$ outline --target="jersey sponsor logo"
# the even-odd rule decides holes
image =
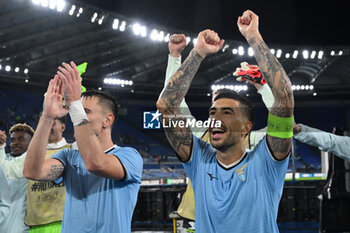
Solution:
[[[248,164],[247,164],[243,165],[243,166],[239,168],[234,171],[237,175],[239,179],[241,182],[245,182],[246,180],[246,173],[244,169],[246,168]]]
[[[211,181],[214,179],[218,180],[218,178],[213,176],[213,174],[209,173],[207,173],[210,178]]]

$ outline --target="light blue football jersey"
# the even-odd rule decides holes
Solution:
[[[282,194],[285,176],[288,165],[288,157],[282,161],[276,161],[270,153],[265,137],[252,151],[247,151],[238,164],[227,169],[219,163],[216,157],[216,150],[209,144],[200,139],[193,137],[192,155],[190,161],[182,163],[192,183],[195,197],[195,204],[196,220],[195,224],[196,232],[205,233],[250,233],[268,232],[270,233],[279,232],[276,220],[277,220],[278,206]]]
[[[78,150],[69,149],[65,149],[58,152],[51,157],[59,160],[64,164],[65,168],[63,178],[66,188],[66,194],[61,233],[79,232],[80,233],[100,233],[131,232],[131,221],[133,212],[136,204],[138,193],[140,187],[143,165],[142,157],[135,149],[128,147],[117,147],[105,153],[115,155],[122,163],[126,172],[126,178],[122,181],[97,176],[91,173],[87,170],[80,154]]]

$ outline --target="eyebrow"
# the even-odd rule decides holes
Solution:
[[[208,110],[210,111],[214,110],[221,109],[222,111],[229,110],[233,112],[235,112],[234,108],[230,107],[224,107],[220,108],[212,107]]]

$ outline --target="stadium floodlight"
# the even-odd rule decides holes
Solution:
[[[343,55],[343,51],[341,49],[338,53],[339,56]]]
[[[313,96],[317,96],[317,93],[315,92],[314,91]]]
[[[192,43],[193,41],[193,46],[195,46],[197,44],[198,40],[198,38],[193,38]]]
[[[102,24],[104,19],[104,15],[98,20],[98,24],[101,25]]]
[[[302,52],[303,56],[304,59],[308,59],[309,57],[309,52],[306,50],[305,50]]]
[[[310,58],[313,59],[314,59],[316,55],[316,51],[313,50],[311,53]]]
[[[54,9],[56,8],[56,0],[50,0],[49,3],[49,8],[53,10]]]
[[[114,30],[118,29],[119,23],[119,19],[115,18],[117,19],[114,19],[112,27]]]
[[[48,7],[49,5],[49,1],[47,0],[41,0],[41,6],[44,7]]]
[[[335,51],[333,49],[330,54],[332,56],[336,55],[335,54]]]
[[[276,57],[279,58],[280,58],[282,54],[282,50],[280,49],[278,49],[276,53]]]
[[[270,52],[273,54],[275,54],[275,49],[271,48],[273,49],[270,49]]]
[[[11,72],[11,66],[7,65],[5,67],[5,71],[9,72],[10,70]]]
[[[124,21],[122,21],[119,28],[120,31],[125,31],[126,26],[126,22]]]
[[[249,56],[253,56],[254,54],[254,52],[252,48],[250,46],[248,49],[248,54]]]
[[[191,40],[191,38],[190,37],[186,37],[186,46]]]
[[[292,57],[295,59],[297,58],[298,54],[298,50],[294,50]]]
[[[14,71],[17,73],[18,73],[20,69],[18,68],[20,67],[15,67]]]
[[[91,19],[91,22],[94,23],[98,16],[98,13],[96,12],[95,11]]]
[[[288,54],[287,52],[285,55],[285,59],[286,57],[288,59],[290,56],[289,52]]]
[[[140,34],[142,37],[146,37],[147,35],[147,30],[146,26],[141,26],[140,33]]]
[[[233,50],[232,48],[232,53],[236,55],[238,52],[238,51],[235,47]]]
[[[2,70],[2,65],[0,63],[0,70]]]
[[[322,59],[324,52],[322,50],[318,52],[318,59]]]
[[[27,79],[25,79],[25,83],[28,83],[30,81]]]
[[[243,46],[239,46],[238,49],[238,54],[242,56],[243,54],[244,56],[244,50]]]
[[[136,23],[134,23],[132,27],[133,33],[138,36],[139,34],[140,36],[141,28],[140,24]]]
[[[62,12],[66,4],[67,3],[63,0],[57,0],[56,3],[56,9],[58,12]]]
[[[26,67],[23,72],[24,72],[26,75],[29,71]]]
[[[159,32],[157,37],[158,41],[163,41],[164,39],[164,31],[161,31]]]
[[[153,29],[150,35],[151,40],[157,40],[157,37],[158,33],[156,29]]]
[[[83,9],[84,8],[80,7],[76,16],[77,18],[81,16],[80,15],[83,13]]]
[[[70,9],[69,11],[69,15],[73,15],[76,8],[77,7],[73,4]]]

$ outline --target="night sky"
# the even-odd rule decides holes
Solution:
[[[221,0],[198,0],[194,1],[184,0],[177,0],[173,1],[165,0],[84,0],[87,2],[98,7],[136,19],[138,19],[145,23],[152,23],[177,29],[197,33],[204,29],[210,28],[218,32],[222,38],[227,39],[243,40],[236,26],[237,17],[246,9],[250,9],[260,16],[260,32],[267,43],[294,45],[317,45],[324,46],[329,45],[350,46],[350,18],[349,10],[344,5],[344,1],[317,1],[299,0],[261,1],[253,0],[249,1]]]

